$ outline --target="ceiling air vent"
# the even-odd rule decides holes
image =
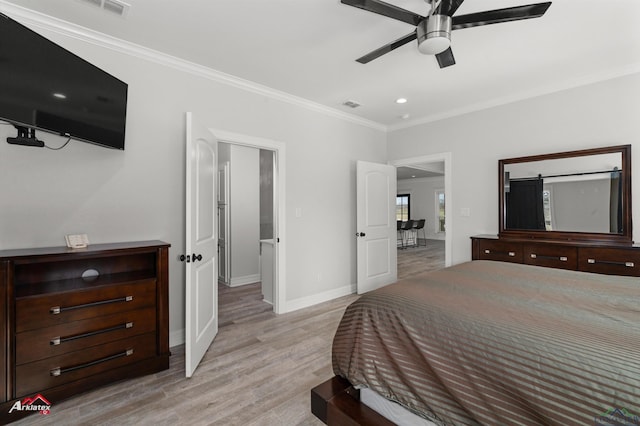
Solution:
[[[352,108],[356,108],[361,106],[361,104],[355,101],[352,100],[348,100],[344,102],[343,103],[342,105]]]
[[[122,17],[126,17],[128,11],[131,5],[119,0],[81,0],[82,2],[96,6],[101,8],[106,11],[110,12]]]

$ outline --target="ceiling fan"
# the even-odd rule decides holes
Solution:
[[[552,2],[539,3],[500,9],[457,16],[453,16],[464,0],[424,0],[432,6],[429,15],[425,17],[379,0],[341,0],[341,3],[385,16],[416,26],[413,32],[379,48],[357,59],[359,63],[365,64],[414,40],[418,40],[418,50],[423,53],[435,55],[441,69],[456,64],[451,48],[450,34],[452,30],[519,20],[542,17]]]

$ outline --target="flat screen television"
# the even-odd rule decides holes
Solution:
[[[125,141],[126,110],[128,85],[120,80],[12,19],[0,13],[0,119],[9,122],[22,129],[38,129],[111,148],[123,150]]]

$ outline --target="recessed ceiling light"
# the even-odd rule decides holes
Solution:
[[[416,175],[411,175],[412,178],[416,178]]]
[[[396,98],[396,103],[401,104],[403,104],[407,102],[407,99],[405,98],[398,98],[397,100]]]
[[[65,95],[62,93],[53,93],[53,96],[60,99],[66,99],[66,95]]]

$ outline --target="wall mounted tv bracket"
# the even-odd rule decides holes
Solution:
[[[17,137],[9,137],[6,139],[9,144],[38,147],[44,147],[44,142],[37,139],[35,135],[35,129],[22,126],[14,125],[18,132]]]

